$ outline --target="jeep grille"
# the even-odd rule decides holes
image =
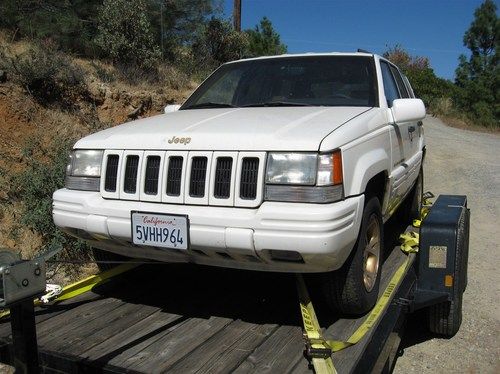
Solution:
[[[150,201],[165,203],[246,207],[257,207],[262,201],[264,167],[266,156],[264,152],[157,151],[114,151],[106,151],[103,166],[104,174],[104,182],[101,186],[101,193],[104,198],[129,200]]]

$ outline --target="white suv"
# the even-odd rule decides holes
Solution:
[[[379,287],[383,240],[383,224],[406,198],[412,211],[417,214],[422,190],[422,162],[425,149],[422,124],[426,111],[421,100],[415,98],[409,82],[394,65],[379,56],[367,53],[329,53],[280,56],[241,60],[222,65],[200,86],[182,106],[167,106],[165,114],[124,124],[87,136],[76,143],[70,157],[65,188],[54,192],[53,215],[55,224],[67,233],[86,240],[95,249],[96,259],[111,258],[109,254],[169,262],[183,262],[264,271],[322,273],[325,294],[330,304],[345,313],[363,313],[375,304]]]

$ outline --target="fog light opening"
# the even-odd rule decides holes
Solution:
[[[304,263],[304,261],[300,253],[296,251],[280,250],[270,250],[269,252],[272,260],[276,261],[293,262]]]

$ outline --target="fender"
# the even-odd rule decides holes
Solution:
[[[388,155],[382,150],[374,150],[358,158],[356,163],[354,175],[351,187],[352,195],[360,194],[364,192],[368,183],[373,177],[381,172],[385,172],[388,173],[387,166],[389,162]]]
[[[370,179],[381,172],[389,173],[391,162],[390,149],[390,145],[387,139],[387,132],[382,132],[378,136],[373,137],[366,141],[343,149],[344,173],[344,188],[346,197],[363,194]]]

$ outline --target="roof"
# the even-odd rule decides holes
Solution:
[[[291,54],[287,54],[268,56],[264,56],[242,59],[228,62],[228,64],[237,62],[257,60],[274,59],[284,58],[297,57],[301,57],[324,56],[361,56],[372,57],[377,56],[372,53],[358,52],[320,52],[322,53],[308,52],[310,53]]]

